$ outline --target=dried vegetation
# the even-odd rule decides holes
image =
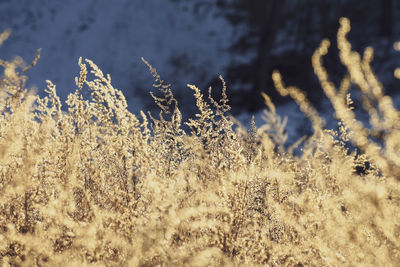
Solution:
[[[80,75],[76,79],[77,91],[67,99],[68,112],[64,112],[54,84],[48,81],[47,96],[42,98],[25,89],[25,71],[34,66],[40,55],[27,67],[19,57],[10,62],[0,61],[5,70],[0,82],[0,263],[4,266],[103,266],[398,266],[400,262],[400,135],[399,111],[393,106],[391,98],[385,95],[370,66],[374,50],[367,48],[362,57],[352,49],[345,36],[350,30],[349,21],[343,17],[338,34],[340,58],[349,71],[338,88],[330,81],[322,63],[322,56],[327,53],[329,42],[324,39],[312,58],[314,68],[324,90],[335,108],[340,127],[336,130],[324,130],[324,122],[299,89],[285,86],[278,71],[272,76],[281,95],[290,95],[313,123],[314,134],[298,141],[303,144],[301,156],[292,154],[295,147],[286,147],[285,123],[266,94],[265,125],[245,130],[230,115],[225,82],[221,76],[222,96],[220,101],[204,97],[195,85],[187,85],[194,93],[198,114],[187,122],[188,131],[182,131],[182,117],[170,86],[163,81],[152,66],[144,60],[154,75],[157,92],[152,95],[160,110],[159,115],[141,113],[139,117],[129,112],[124,95],[112,86],[110,75],[105,76],[92,61],[79,59]],[[370,126],[363,125],[355,116],[349,91],[350,86],[356,86],[362,93],[362,106],[369,115]],[[91,94],[90,100],[83,99],[82,92],[87,88]],[[10,33],[5,31],[0,37],[3,42]]]

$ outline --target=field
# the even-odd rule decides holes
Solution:
[[[193,85],[187,85],[193,92],[198,111],[195,117],[183,122],[178,103],[169,85],[163,81],[152,66],[143,58],[155,78],[153,98],[161,111],[157,115],[141,112],[139,117],[128,111],[124,95],[112,86],[110,76],[104,74],[92,61],[79,59],[80,73],[76,80],[77,91],[67,99],[68,111],[62,111],[55,85],[47,80],[47,96],[41,99],[34,91],[25,89],[26,73],[39,60],[40,50],[30,66],[18,57],[9,62],[1,60],[4,71],[0,84],[0,264],[4,266],[400,266],[400,114],[384,91],[370,66],[373,56],[373,48],[367,48],[362,55],[352,50],[346,36],[350,30],[349,19],[341,18],[337,39],[341,61],[348,71],[338,87],[330,81],[321,59],[327,54],[330,42],[324,39],[312,58],[314,70],[325,93],[332,103],[339,125],[338,129],[324,129],[324,122],[299,88],[286,86],[279,72],[275,71],[272,78],[280,95],[292,97],[313,124],[313,135],[302,138],[291,147],[286,146],[285,120],[280,117],[267,94],[262,94],[266,105],[264,126],[245,129],[229,113],[230,108],[224,79],[220,76],[222,89],[220,101],[202,94],[200,89]],[[352,86],[360,90],[362,97],[357,107],[369,114],[369,125],[365,125],[355,117],[353,101],[349,91]],[[10,32],[6,31],[0,36],[0,43],[6,40]],[[90,99],[83,99],[83,90],[90,92]],[[301,153],[297,155],[293,152],[301,148]]]

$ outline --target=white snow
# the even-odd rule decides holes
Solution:
[[[191,14],[196,1],[191,1],[182,3],[164,0],[147,1],[135,0],[101,1],[92,0],[82,1],[71,0],[59,1],[41,1],[19,0],[15,2],[0,2],[0,24],[2,29],[12,29],[13,33],[0,49],[0,58],[10,59],[18,55],[30,63],[38,48],[42,48],[41,57],[37,65],[27,73],[29,77],[28,86],[36,86],[41,93],[45,87],[47,78],[57,85],[57,91],[63,102],[69,93],[75,91],[74,77],[79,74],[78,57],[92,59],[105,74],[109,73],[116,88],[123,91],[129,102],[128,108],[135,113],[144,108],[141,99],[133,96],[138,94],[147,95],[153,84],[153,78],[147,67],[139,58],[143,57],[155,67],[163,79],[177,89],[191,91],[185,87],[187,83],[199,85],[217,76],[229,64],[228,47],[230,43],[231,27],[224,19],[214,17],[213,9],[197,8],[197,15]],[[170,63],[173,58],[181,64],[178,68]]]
[[[208,81],[223,73],[224,69],[235,61],[248,61],[253,55],[231,57],[228,52],[228,47],[238,37],[231,25],[222,18],[215,16],[215,7],[209,2],[156,0],[152,1],[136,0],[117,0],[113,1],[97,0],[78,1],[74,0],[55,1],[37,0],[20,0],[16,1],[0,1],[0,30],[11,29],[13,33],[0,49],[0,57],[9,60],[18,55],[30,63],[38,48],[42,48],[41,57],[37,65],[27,73],[29,77],[28,86],[36,86],[41,95],[46,85],[45,80],[49,79],[57,85],[57,91],[64,105],[68,94],[75,91],[74,77],[79,75],[78,57],[92,59],[105,74],[110,74],[115,88],[122,90],[128,101],[128,109],[135,114],[141,109],[146,109],[145,101],[152,101],[147,91],[152,90],[153,78],[146,65],[141,62],[141,56],[149,61],[167,83],[171,83],[175,92],[191,95],[192,91],[185,85],[189,83],[202,87]],[[288,116],[287,129],[289,136],[289,141],[294,142],[312,126],[292,101],[291,103],[276,107],[279,116]],[[322,115],[327,121],[326,128],[336,128],[336,121],[327,117],[334,111],[328,110]],[[251,114],[244,113],[237,118],[246,126],[250,126]],[[255,114],[256,126],[263,125],[262,112]],[[277,41],[285,38],[281,32]],[[275,53],[287,48],[282,46]],[[396,99],[398,109],[400,100]]]

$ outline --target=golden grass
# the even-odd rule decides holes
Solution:
[[[384,95],[382,87],[371,69],[372,49],[368,47],[362,57],[352,50],[346,36],[350,29],[349,21],[343,17],[338,34],[341,61],[349,70],[338,89],[330,80],[322,64],[322,56],[327,53],[329,41],[324,40],[313,56],[313,66],[324,91],[334,106],[340,127],[338,131],[323,128],[324,123],[300,89],[285,86],[278,71],[274,72],[273,78],[277,89],[282,95],[291,95],[313,124],[314,136],[301,139],[296,145],[306,140],[300,157],[293,154],[294,147],[285,148],[284,120],[279,117],[271,100],[264,94],[267,107],[264,126],[247,130],[240,126],[234,130],[235,120],[227,114],[229,108],[225,82],[222,77],[222,99],[217,101],[209,96],[207,101],[197,87],[191,85],[199,112],[186,123],[191,130],[182,131],[182,117],[170,86],[163,81],[152,66],[144,59],[154,76],[158,96],[152,95],[161,112],[158,116],[141,112],[139,118],[128,111],[124,95],[112,86],[109,75],[105,76],[92,61],[79,59],[80,75],[76,80],[77,89],[67,100],[68,112],[63,112],[55,86],[48,80],[47,96],[42,98],[26,90],[24,72],[34,66],[39,57],[39,51],[33,63],[27,67],[21,59],[0,62],[5,70],[0,82],[1,93],[0,140],[0,261],[3,266],[323,266],[398,266],[400,259],[400,136],[399,111],[394,107],[390,97]],[[362,92],[362,105],[369,114],[373,128],[369,129],[356,119],[348,92],[351,85],[356,85]],[[90,89],[91,99],[84,100],[81,93],[84,88]],[[9,31],[0,36],[1,42],[8,38]],[[351,152],[347,147],[350,143],[357,149]]]

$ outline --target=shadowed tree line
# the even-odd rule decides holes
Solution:
[[[355,50],[360,52],[369,44],[387,44],[377,48],[384,49],[384,56],[376,59],[375,64],[389,60],[393,42],[399,37],[394,35],[398,25],[395,20],[396,14],[400,14],[400,4],[392,0],[371,0],[367,1],[345,0],[249,0],[218,0],[217,2],[205,0],[198,5],[217,5],[220,15],[225,17],[237,30],[236,39],[230,48],[233,60],[238,56],[249,59],[244,63],[237,60],[226,70],[225,78],[232,89],[230,92],[233,106],[253,112],[265,107],[260,93],[264,91],[268,93],[277,104],[287,100],[279,96],[274,88],[271,76],[274,69],[279,69],[288,85],[296,85],[306,92],[312,103],[318,107],[323,93],[313,73],[310,57],[323,38],[328,38],[332,44],[330,51],[324,60],[333,81],[338,83],[345,73],[345,69],[341,65],[337,54],[336,33],[339,26],[339,17],[348,17],[352,23],[353,28],[349,38]],[[389,94],[393,91],[394,81],[386,82],[383,78],[383,83]],[[219,81],[216,77],[209,85],[220,88]]]

